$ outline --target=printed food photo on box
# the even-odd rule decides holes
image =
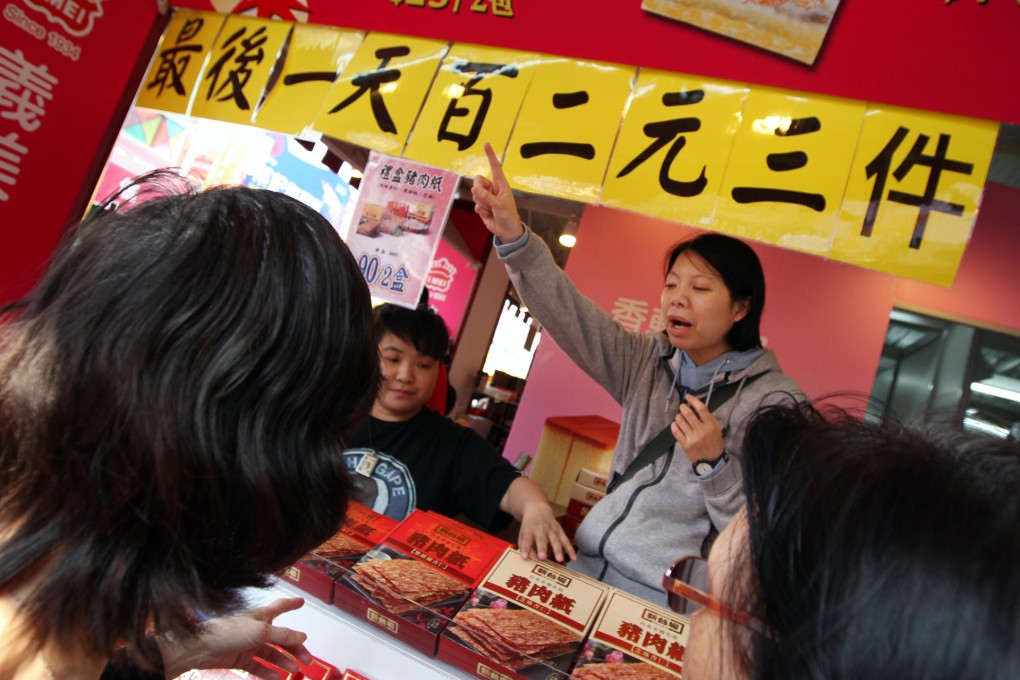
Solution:
[[[664,608],[654,605],[624,592],[613,589],[570,677],[579,680],[604,680],[620,678],[630,680],[674,680],[681,677],[682,663],[689,633],[689,619]]]
[[[350,502],[340,531],[296,563],[280,573],[280,577],[328,604],[333,604],[335,582],[371,549],[381,541],[397,524],[395,520],[354,502]]]
[[[381,543],[373,548],[338,579],[334,600],[336,606],[364,619],[423,653],[434,656],[439,635],[467,599],[473,588],[491,565],[509,546],[506,542],[439,514],[415,510],[389,533]]]
[[[515,550],[508,550],[482,582],[444,632],[439,645],[439,658],[479,678],[512,678],[520,680],[549,680],[567,678],[608,590],[607,586],[554,563],[526,560]]]

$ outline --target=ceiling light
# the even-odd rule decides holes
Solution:
[[[567,248],[571,248],[575,246],[577,239],[576,235],[578,226],[578,217],[576,212],[571,215],[569,220],[565,223],[563,231],[558,240],[561,245]]]

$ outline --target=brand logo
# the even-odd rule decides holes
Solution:
[[[414,482],[407,467],[400,461],[382,452],[363,448],[353,448],[345,451],[343,455],[345,464],[355,488],[354,500],[378,513],[399,521],[405,519],[416,506],[416,491]],[[367,473],[359,474],[359,468],[366,471],[369,466],[365,466],[364,461],[368,458],[374,459],[374,464]]]
[[[434,289],[440,292],[448,292],[450,287],[457,272],[457,268],[444,257],[434,261],[426,279],[426,284],[430,289]]]
[[[80,37],[88,35],[92,32],[96,20],[103,16],[103,3],[107,0],[23,0],[26,6],[45,16],[49,22],[60,26],[70,35]]]

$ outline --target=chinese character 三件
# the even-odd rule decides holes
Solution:
[[[330,114],[336,113],[349,106],[367,92],[369,92],[370,103],[376,122],[382,131],[396,134],[396,127],[386,107],[380,87],[384,84],[397,82],[402,74],[398,69],[386,68],[391,60],[396,57],[405,56],[410,53],[410,48],[406,46],[394,46],[378,49],[374,55],[381,61],[379,67],[371,71],[359,74],[352,79],[351,84],[358,88],[354,93],[329,110]]]
[[[920,248],[931,210],[957,216],[963,215],[963,206],[955,203],[934,200],[942,172],[947,171],[970,175],[974,164],[948,159],[947,156],[951,135],[940,134],[934,155],[927,155],[923,153],[930,139],[927,135],[920,134],[907,155],[892,174],[897,181],[903,181],[908,173],[917,165],[929,167],[929,174],[924,193],[920,195],[891,190],[883,197],[888,180],[894,153],[910,133],[910,129],[900,126],[886,145],[866,167],[867,178],[874,178],[874,184],[861,231],[861,236],[870,237],[876,220],[879,204],[884,197],[891,201],[918,207],[919,211],[909,246],[913,249]]]
[[[262,46],[267,40],[264,26],[259,26],[250,36],[246,36],[247,27],[240,28],[226,40],[223,46],[227,48],[223,54],[211,67],[205,78],[211,80],[206,99],[217,97],[217,101],[224,102],[232,99],[240,110],[249,110],[251,106],[244,91],[252,73],[251,65],[261,63],[265,56]]]
[[[515,79],[519,74],[517,67],[513,65],[478,63],[463,61],[455,64],[453,68],[456,73],[473,74],[463,86],[462,95],[450,99],[437,133],[437,141],[453,141],[457,143],[459,151],[472,147],[476,142],[491,104],[492,92],[490,88],[476,87],[487,76],[503,76]],[[471,108],[465,105],[470,97],[478,98],[469,130],[464,134],[452,131],[451,126],[454,119],[467,118],[471,113]]]
[[[34,132],[41,124],[40,118],[45,114],[45,104],[53,98],[52,90],[57,83],[57,78],[50,73],[46,65],[38,66],[27,61],[20,49],[12,51],[0,46],[0,118],[15,121],[25,132]]]
[[[595,146],[585,143],[575,143],[560,141],[529,142],[524,144],[520,148],[523,159],[527,159],[541,155],[553,154],[573,156],[591,161],[595,156]],[[589,102],[589,94],[585,91],[558,93],[553,95],[553,108],[558,109],[567,109],[582,106]]]
[[[794,190],[760,187],[733,187],[731,194],[736,203],[775,202],[798,204],[819,212],[825,209],[826,201],[824,195]],[[807,165],[808,159],[807,154],[802,151],[793,151],[768,154],[766,158],[767,167],[774,172],[784,172],[799,169]],[[773,134],[778,137],[787,137],[814,133],[821,130],[821,121],[814,116],[790,120],[789,127],[777,127]]]
[[[169,86],[178,96],[183,96],[185,92],[183,77],[191,62],[191,57],[202,53],[204,48],[199,44],[188,44],[188,40],[192,40],[197,36],[204,24],[204,18],[193,18],[185,22],[172,47],[160,51],[158,56],[160,61],[152,80],[144,86],[148,90],[158,87],[158,94],[162,94],[165,88]],[[200,65],[200,61],[195,63]]]
[[[698,131],[702,125],[697,117],[681,117],[674,119],[647,123],[643,128],[644,135],[654,140],[650,145],[633,159],[618,173],[617,178],[626,176],[663,147],[670,143],[669,148],[664,155],[659,171],[658,184],[666,192],[679,197],[689,197],[699,195],[707,186],[706,166],[702,166],[699,178],[688,181],[676,180],[670,177],[670,170],[679,153],[687,143],[684,134]],[[692,90],[694,91],[668,92],[662,95],[662,103],[667,107],[697,104],[704,99],[704,90]]]

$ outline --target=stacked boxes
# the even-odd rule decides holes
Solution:
[[[619,433],[619,424],[599,416],[563,416],[547,418],[529,476],[543,488],[551,502],[560,506],[566,506],[570,498],[572,486],[582,468],[593,470],[608,470]]]
[[[340,608],[368,621],[375,626],[429,656],[435,656],[439,635],[495,560],[509,547],[508,543],[436,513],[416,510],[337,580],[333,603]]]
[[[567,503],[566,512],[561,521],[568,538],[573,539],[576,529],[592,507],[605,496],[608,480],[607,474],[588,469],[583,467],[579,472],[576,480],[572,485],[570,497]]]
[[[524,560],[516,550],[508,550],[492,569],[442,634],[437,657],[464,670],[475,677],[490,680],[494,678],[523,680],[534,678],[549,680],[566,678],[610,588],[555,563]]]
[[[357,503],[350,501],[341,531],[298,562],[282,572],[280,577],[330,605],[333,601],[335,581],[397,525],[396,521]]]
[[[681,677],[682,663],[689,632],[689,619],[618,590],[614,588],[588,640],[571,676],[578,680],[601,680],[615,678],[640,678],[644,680],[675,680]]]

